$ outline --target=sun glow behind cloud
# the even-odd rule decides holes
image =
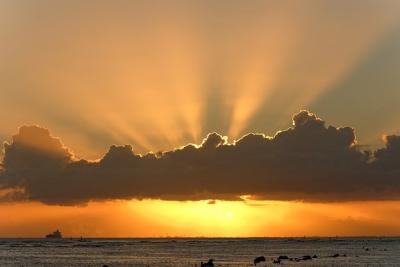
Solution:
[[[27,123],[39,123],[52,129],[74,147],[78,155],[96,158],[104,151],[109,143],[130,143],[140,152],[165,150],[190,142],[198,143],[206,130],[217,131],[236,138],[262,122],[258,113],[281,96],[287,96],[275,121],[286,120],[287,116],[300,108],[305,108],[334,84],[344,77],[397,22],[399,13],[392,2],[363,2],[362,6],[355,2],[344,5],[317,1],[304,1],[300,3],[281,1],[255,1],[243,6],[236,1],[224,2],[159,2],[155,5],[140,1],[134,2],[121,1],[119,6],[100,1],[95,7],[84,3],[42,1],[34,6],[8,2],[3,2],[2,31],[2,57],[7,64],[1,64],[3,93],[7,96],[0,102],[5,108],[13,110],[17,105],[19,114],[8,113],[3,115],[7,128],[0,129],[4,135],[10,135],[12,129]],[[213,116],[220,121],[210,125],[206,118],[209,95],[218,90],[219,98],[212,109]],[[227,122],[226,129],[220,128]]]
[[[349,75],[392,29],[400,23],[400,1],[353,1],[344,3],[335,1],[250,1],[189,1],[96,1],[96,5],[80,1],[53,1],[41,0],[34,3],[27,1],[1,1],[0,9],[0,104],[5,112],[1,113],[0,137],[10,137],[20,125],[38,124],[50,129],[75,151],[78,157],[93,159],[100,158],[112,143],[133,145],[134,151],[140,153],[168,150],[187,143],[200,143],[206,133],[213,131],[228,135],[231,142],[243,134],[268,127],[273,132],[287,122],[290,115],[310,105]],[[205,201],[193,202],[146,201],[91,202],[87,207],[53,207],[35,203],[0,204],[0,214],[6,214],[9,220],[0,222],[0,234],[40,236],[60,226],[64,228],[67,235],[108,236],[206,236],[380,234],[400,234],[398,219],[391,215],[398,213],[398,202],[376,202],[329,204],[308,204],[289,202],[240,202],[218,201],[213,206]],[[272,124],[266,126],[266,114],[273,114]],[[210,103],[210,96],[216,95],[215,102]]]

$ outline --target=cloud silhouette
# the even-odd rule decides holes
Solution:
[[[23,126],[13,138],[11,143],[5,143],[3,166],[0,176],[0,187],[4,190],[16,190],[19,198],[53,204],[71,205],[84,203],[90,200],[155,198],[173,200],[223,199],[238,200],[245,194],[257,199],[283,200],[330,201],[400,199],[400,136],[386,136],[386,147],[373,152],[363,151],[357,146],[354,128],[326,126],[324,121],[308,111],[302,111],[293,116],[293,126],[277,133],[274,137],[251,133],[232,143],[228,142],[227,138],[216,133],[208,134],[200,145],[189,144],[178,149],[157,154],[140,155],[135,153],[130,145],[120,146],[112,146],[102,159],[94,162],[76,158],[73,154],[59,139],[52,136],[48,130],[37,126]]]

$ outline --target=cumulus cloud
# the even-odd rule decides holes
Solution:
[[[386,136],[386,147],[372,153],[360,150],[356,143],[354,128],[326,126],[324,121],[308,111],[302,111],[293,116],[293,126],[277,133],[272,137],[251,133],[232,143],[228,142],[227,138],[216,133],[209,134],[200,145],[188,145],[178,149],[157,154],[138,155],[130,145],[120,146],[112,146],[101,160],[94,162],[76,158],[73,154],[59,139],[52,136],[48,130],[37,126],[22,126],[10,144],[5,142],[3,166],[0,176],[0,187],[4,190],[17,190],[19,198],[39,201],[51,204],[81,204],[90,200],[155,198],[176,200],[221,199],[239,200],[240,196],[247,195],[257,199],[323,201],[400,199],[400,136]]]

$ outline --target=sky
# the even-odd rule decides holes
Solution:
[[[305,1],[100,1],[0,0],[0,141],[5,142],[0,155],[0,213],[8,219],[0,221],[0,236],[43,236],[59,227],[66,236],[217,236],[400,235],[400,220],[395,216],[400,202],[400,125],[400,104],[400,2],[395,0]]]

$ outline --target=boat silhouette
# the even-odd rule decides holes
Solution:
[[[62,238],[62,234],[61,233],[58,229],[52,233],[46,235],[46,238],[48,238],[61,239]]]

